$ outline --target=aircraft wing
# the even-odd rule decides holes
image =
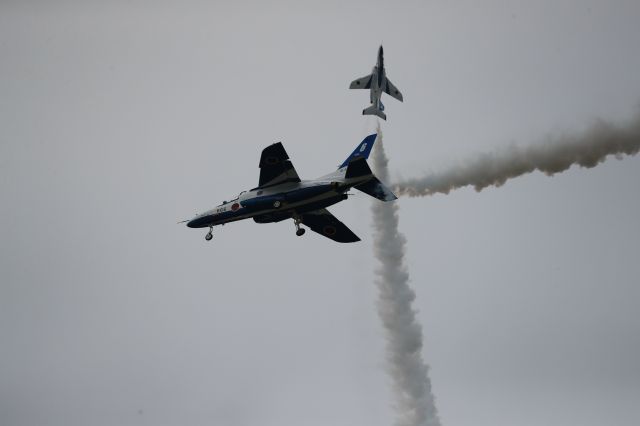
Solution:
[[[343,243],[355,242],[360,241],[360,238],[356,235],[345,225],[334,216],[327,209],[320,209],[301,215],[301,221],[313,231],[332,240]]]
[[[391,96],[402,102],[403,100],[403,96],[401,92],[393,85],[391,81],[387,78],[386,80],[385,89],[384,91]]]
[[[371,86],[372,74],[369,75],[355,80],[350,84],[350,89],[370,89]]]
[[[259,187],[268,186],[286,182],[300,182],[300,179],[281,142],[279,142],[266,147],[262,152],[259,165],[260,169]]]

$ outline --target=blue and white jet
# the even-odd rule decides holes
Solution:
[[[250,218],[259,223],[277,222],[293,218],[296,229],[296,235],[302,236],[306,230],[299,225],[304,224],[316,233],[341,243],[357,242],[361,239],[329,212],[326,208],[348,198],[347,191],[352,187],[383,201],[393,201],[397,197],[374,176],[366,161],[371,151],[377,135],[373,134],[365,138],[345,161],[334,172],[313,180],[301,180],[281,143],[272,144],[263,150],[259,164],[260,174],[258,187],[240,193],[238,197],[230,201],[226,201],[186,222],[189,228],[210,228],[205,238],[208,241],[212,239],[213,226]]]
[[[381,101],[381,97],[383,92],[393,97],[402,102],[403,96],[400,91],[396,88],[386,76],[386,72],[384,66],[383,48],[381,45],[378,52],[376,65],[373,68],[371,74],[353,81],[350,85],[350,89],[370,89],[370,101],[372,105],[362,111],[362,115],[375,115],[386,120],[386,116],[384,112],[384,106]]]

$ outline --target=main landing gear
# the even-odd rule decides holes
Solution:
[[[211,240],[213,236],[212,233],[212,228],[214,227],[210,227],[210,229],[208,233],[206,234],[205,239],[206,241],[210,241]]]
[[[300,227],[301,218],[297,215],[293,217],[295,226],[296,226],[296,234],[297,236],[301,236],[304,235],[305,231],[305,229]]]

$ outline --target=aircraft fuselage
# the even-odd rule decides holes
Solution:
[[[346,193],[350,188],[363,182],[366,178],[344,179],[342,168],[333,173],[314,180],[284,183],[264,188],[255,188],[248,191],[244,191],[235,199],[223,203],[197,216],[188,222],[187,226],[193,228],[204,228],[250,218],[260,223],[276,222],[294,217],[303,213],[325,208],[348,198]]]
[[[370,102],[374,105],[380,109],[384,109],[383,108],[380,101],[383,91],[384,83],[386,78],[386,74],[384,65],[383,49],[381,45],[379,49],[376,65],[372,68],[372,77],[370,93]]]
[[[313,180],[301,180],[281,142],[274,143],[263,149],[259,164],[260,171],[259,186],[248,191],[241,192],[238,197],[230,201],[226,201],[186,222],[189,228],[210,228],[204,239],[211,240],[213,226],[250,218],[259,223],[278,222],[287,219],[293,219],[297,236],[305,235],[305,230],[301,224],[306,226],[316,233],[339,243],[350,243],[361,241],[358,236],[326,209],[326,208],[348,198],[347,191],[352,187],[382,201],[391,201],[396,199],[395,195],[374,176],[366,161],[371,151],[377,135],[373,134],[366,137],[334,172]]]

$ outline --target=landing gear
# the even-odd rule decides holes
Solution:
[[[210,227],[210,229],[208,233],[206,234],[205,239],[206,241],[210,241],[212,238],[213,237],[212,232],[212,227]]]
[[[296,215],[292,218],[294,219],[294,224],[296,227],[296,235],[298,236],[303,236],[306,230],[305,229],[300,227],[301,219],[298,215]]]

